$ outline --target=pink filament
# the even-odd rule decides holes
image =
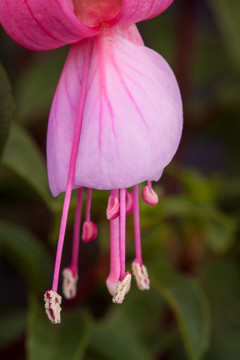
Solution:
[[[151,181],[147,181],[147,185],[149,189],[150,192],[152,189],[152,185]]]
[[[90,214],[91,210],[91,205],[92,193],[92,189],[88,188],[87,191],[87,197],[86,210],[86,214],[85,221],[90,222],[90,218],[91,218]]]
[[[72,146],[68,176],[63,208],[61,221],[58,242],[55,264],[53,280],[52,289],[57,292],[62,253],[63,247],[66,228],[69,208],[72,190],[72,187],[75,170],[79,143],[82,125],[83,114],[85,102],[86,94],[87,82],[89,69],[90,59],[92,51],[92,47],[89,52],[88,57],[85,61],[83,72],[82,87],[79,101],[78,114],[75,127]]]
[[[139,207],[138,184],[133,187],[133,199],[134,205],[133,203],[134,210],[133,208],[134,214],[134,223],[135,241],[135,246],[136,258],[140,265],[142,266],[142,260],[141,245],[140,226]]]
[[[117,217],[111,220],[110,221],[110,272],[107,281],[108,286],[116,286],[118,279],[119,281],[120,269],[119,247],[119,217]],[[118,196],[118,191],[114,190],[112,190],[110,195],[117,196]]]
[[[116,218],[110,221],[110,238],[111,236],[110,250],[111,254],[110,255],[110,272],[114,279],[118,280],[120,271],[119,252],[119,217]]]
[[[122,281],[124,279],[125,275],[125,245],[126,225],[126,189],[120,189],[120,281]]]
[[[71,267],[74,274],[75,276],[78,269],[78,257],[79,251],[80,231],[81,221],[82,205],[83,195],[84,189],[79,187],[77,195],[77,202],[75,214],[74,228],[73,239],[72,258],[72,262]]]
[[[111,239],[110,248],[111,253],[110,258],[110,272],[114,277],[117,281],[118,280],[120,272],[120,268],[119,247],[119,217],[116,218],[110,221],[110,235]],[[111,195],[115,197],[115,196],[119,196],[118,191],[116,190],[111,190]]]

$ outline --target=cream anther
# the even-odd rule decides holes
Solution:
[[[144,265],[140,265],[140,263],[136,260],[135,259],[132,263],[132,267],[133,273],[137,283],[138,288],[141,290],[149,290],[150,288],[150,282],[147,271],[146,267]]]
[[[123,300],[124,300],[125,296],[129,291],[131,286],[131,274],[129,273],[127,273],[122,281],[118,281],[116,288],[116,292],[112,300],[114,304],[115,303],[118,304],[122,304]]]
[[[52,290],[48,290],[44,295],[45,306],[45,310],[49,319],[53,324],[57,324],[61,322],[61,318],[60,314],[62,309],[61,308],[60,303],[61,305],[62,298],[58,293]]]
[[[63,293],[65,297],[65,298],[70,299],[74,298],[76,296],[77,284],[78,278],[78,274],[74,275],[71,269],[69,268],[65,268],[63,271]]]

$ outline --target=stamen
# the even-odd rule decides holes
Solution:
[[[135,249],[137,261],[138,261],[140,265],[142,265],[142,261],[141,244],[140,226],[139,207],[138,189],[138,185],[135,185],[133,189],[133,195],[134,219],[134,223],[135,243]]]
[[[91,214],[91,205],[92,193],[92,189],[88,188],[87,193],[87,194],[86,215],[84,225],[83,223],[82,235],[82,239],[85,243],[95,239],[97,236],[98,231],[97,230],[97,225],[89,219],[91,219],[90,212]]]
[[[61,322],[61,318],[60,314],[61,310],[61,306],[60,306],[62,299],[60,295],[56,292],[52,290],[48,290],[44,295],[45,306],[45,310],[49,319],[53,324],[57,324]]]
[[[125,247],[126,249],[125,245],[126,221],[126,189],[120,189],[120,279],[118,280],[122,281],[124,279],[125,275]]]
[[[119,196],[115,195],[117,194],[117,191],[115,190],[111,190],[110,196],[109,196],[107,208],[106,212],[107,218],[108,220],[112,220],[119,216],[120,212],[120,207]]]
[[[132,267],[133,273],[137,283],[137,285],[140,290],[149,290],[150,288],[150,281],[148,275],[148,274],[146,267],[142,264],[141,266],[137,259],[135,259],[132,263]]]
[[[118,304],[122,304],[123,300],[124,300],[125,296],[129,291],[131,286],[131,275],[128,271],[128,273],[126,273],[123,279],[118,281],[116,289],[116,292],[112,300],[114,304],[115,303]]]
[[[65,298],[70,299],[74,298],[76,295],[77,284],[78,278],[78,274],[76,273],[74,274],[71,268],[65,268],[63,271],[63,293],[65,297]]]
[[[78,278],[78,259],[79,251],[80,233],[81,219],[82,205],[83,195],[84,189],[79,187],[77,194],[77,202],[75,214],[74,227],[73,240],[72,257],[72,261],[71,266],[63,270],[63,292],[64,296],[68,299],[73,299],[76,295],[76,290]]]
[[[146,186],[142,189],[142,197],[144,201],[148,204],[153,206],[157,204],[159,200],[158,201],[158,196],[152,188],[151,182],[149,181],[148,181]]]
[[[60,229],[59,234],[55,265],[53,280],[52,290],[55,294],[57,300],[57,293],[59,276],[61,260],[63,247],[66,228],[69,208],[72,190],[73,179],[75,172],[76,162],[80,137],[82,126],[83,114],[85,103],[87,83],[89,68],[90,60],[92,52],[92,46],[90,46],[88,55],[85,61],[83,72],[82,87],[79,102],[78,112],[75,126],[69,165],[68,175],[65,195],[62,214]],[[46,307],[46,311],[49,318],[48,307]],[[61,319],[56,318],[59,323]],[[51,309],[50,305],[46,304]],[[60,310],[59,312],[59,318],[60,316]],[[49,292],[47,291],[45,295]]]
[[[80,235],[81,218],[82,210],[82,206],[84,189],[79,187],[77,195],[77,202],[75,215],[74,228],[73,239],[72,258],[72,263],[71,268],[73,269],[73,273],[78,270],[78,262]]]
[[[140,227],[139,206],[138,189],[138,185],[135,185],[134,188],[133,198],[134,206],[134,222],[135,242],[135,246],[136,258],[133,262],[132,265],[133,273],[135,277],[137,284],[138,288],[141,290],[148,290],[150,286],[150,282],[148,276],[147,270],[142,261],[141,242]]]
[[[119,247],[119,217],[116,218],[110,221],[110,272],[106,282],[107,287],[111,295],[114,296],[116,292],[117,283],[119,279],[120,272],[120,268]]]
[[[86,209],[86,213],[85,217],[86,215],[85,221],[89,222],[90,220],[91,205],[92,195],[92,190],[93,189],[89,188],[87,190],[87,198]]]
[[[133,194],[127,191],[126,196],[126,215],[129,215],[133,210]]]
[[[131,283],[131,275],[129,272],[125,273],[125,235],[126,229],[125,231],[126,225],[126,189],[120,189],[120,275],[118,283],[117,281],[116,291],[112,301],[115,303],[120,304],[123,302],[125,296],[130,289]]]

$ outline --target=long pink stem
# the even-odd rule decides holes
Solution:
[[[81,219],[82,207],[83,195],[84,189],[79,187],[77,195],[77,202],[75,214],[74,227],[73,239],[72,258],[72,263],[71,265],[74,272],[77,272],[78,268],[78,259],[79,251],[80,233]]]
[[[85,61],[83,72],[82,87],[79,101],[78,114],[75,127],[72,146],[68,176],[66,189],[63,208],[60,228],[58,242],[55,264],[53,280],[52,289],[57,292],[58,286],[59,275],[62,253],[67,221],[70,202],[72,190],[72,187],[75,170],[79,143],[82,125],[83,114],[85,102],[86,95],[87,83],[90,61],[92,50],[92,46],[89,50],[88,56]]]
[[[125,275],[125,247],[126,225],[126,189],[120,189],[120,281],[122,281],[124,279]]]
[[[142,260],[141,243],[140,226],[139,207],[138,184],[133,187],[133,199],[134,205],[133,203],[134,209],[134,221],[135,241],[135,246],[136,258],[140,264],[141,266],[142,264]]]
[[[91,204],[92,194],[92,190],[93,189],[89,188],[87,190],[87,197],[86,210],[85,221],[89,222],[91,217],[90,215],[91,209]]]

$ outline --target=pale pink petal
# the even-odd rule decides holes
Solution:
[[[56,48],[67,44],[76,42],[83,38],[96,35],[99,31],[99,29],[92,29],[81,23],[74,13],[71,0],[1,0],[0,9],[0,23],[8,34],[11,37],[17,42],[22,45],[33,50],[43,50]]]
[[[49,123],[47,147],[49,180],[52,193],[56,195],[65,190],[66,186],[70,155],[80,93],[84,57],[88,46],[93,47],[90,65],[87,91],[74,183],[73,188],[82,186],[99,189],[110,189],[127,188],[144,181],[158,180],[164,167],[170,162],[177,149],[180,140],[182,129],[182,103],[177,83],[173,73],[166,61],[157,53],[143,46],[137,45],[120,36],[119,29],[112,28],[105,31],[95,38],[72,46],[69,56],[64,68],[53,103]]]
[[[122,8],[120,14],[113,20],[112,24],[131,24],[136,23],[143,20],[149,19],[155,17],[164,11],[172,4],[173,0],[122,0]]]

